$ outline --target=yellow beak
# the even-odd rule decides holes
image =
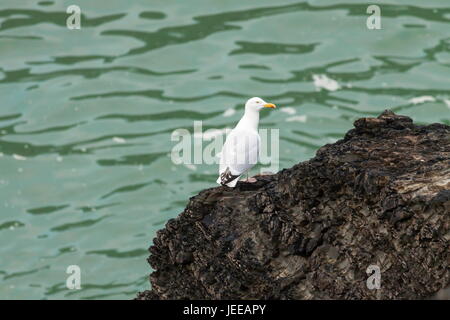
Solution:
[[[264,105],[264,107],[269,108],[276,108],[275,104],[269,103],[268,103]]]

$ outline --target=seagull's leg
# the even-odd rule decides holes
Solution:
[[[257,179],[253,177],[249,178],[249,171],[246,172],[247,178],[245,181],[248,183],[254,183],[258,180]]]

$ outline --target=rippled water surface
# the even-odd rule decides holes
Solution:
[[[382,30],[368,30],[366,8],[373,2],[328,0],[304,2],[286,1],[214,1],[200,0],[178,1],[111,1],[34,1],[0,0],[0,299],[132,299],[137,291],[149,288],[147,250],[157,230],[182,211],[188,199],[202,189],[214,186],[217,167],[209,165],[174,165],[168,156],[174,144],[169,137],[176,128],[192,129],[194,120],[202,120],[204,129],[232,127],[240,118],[245,100],[254,95],[279,105],[276,111],[263,110],[260,127],[280,129],[280,169],[289,167],[313,156],[319,147],[342,137],[357,117],[376,115],[388,107],[421,123],[442,122],[450,125],[450,2],[443,0],[378,1],[382,11]],[[66,288],[66,268],[70,265],[81,266],[83,289],[71,291]],[[82,12],[81,30],[67,30],[65,9],[72,4],[80,5]]]

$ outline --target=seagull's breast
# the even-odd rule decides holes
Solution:
[[[226,140],[222,149],[220,161],[220,166],[219,171],[222,173],[228,168],[233,175],[240,175],[248,170],[256,164],[259,156],[260,142],[260,137],[257,131],[237,128],[231,131]]]

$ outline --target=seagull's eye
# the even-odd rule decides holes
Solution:
[[[259,103],[258,104],[262,102],[258,101],[255,103]]]

